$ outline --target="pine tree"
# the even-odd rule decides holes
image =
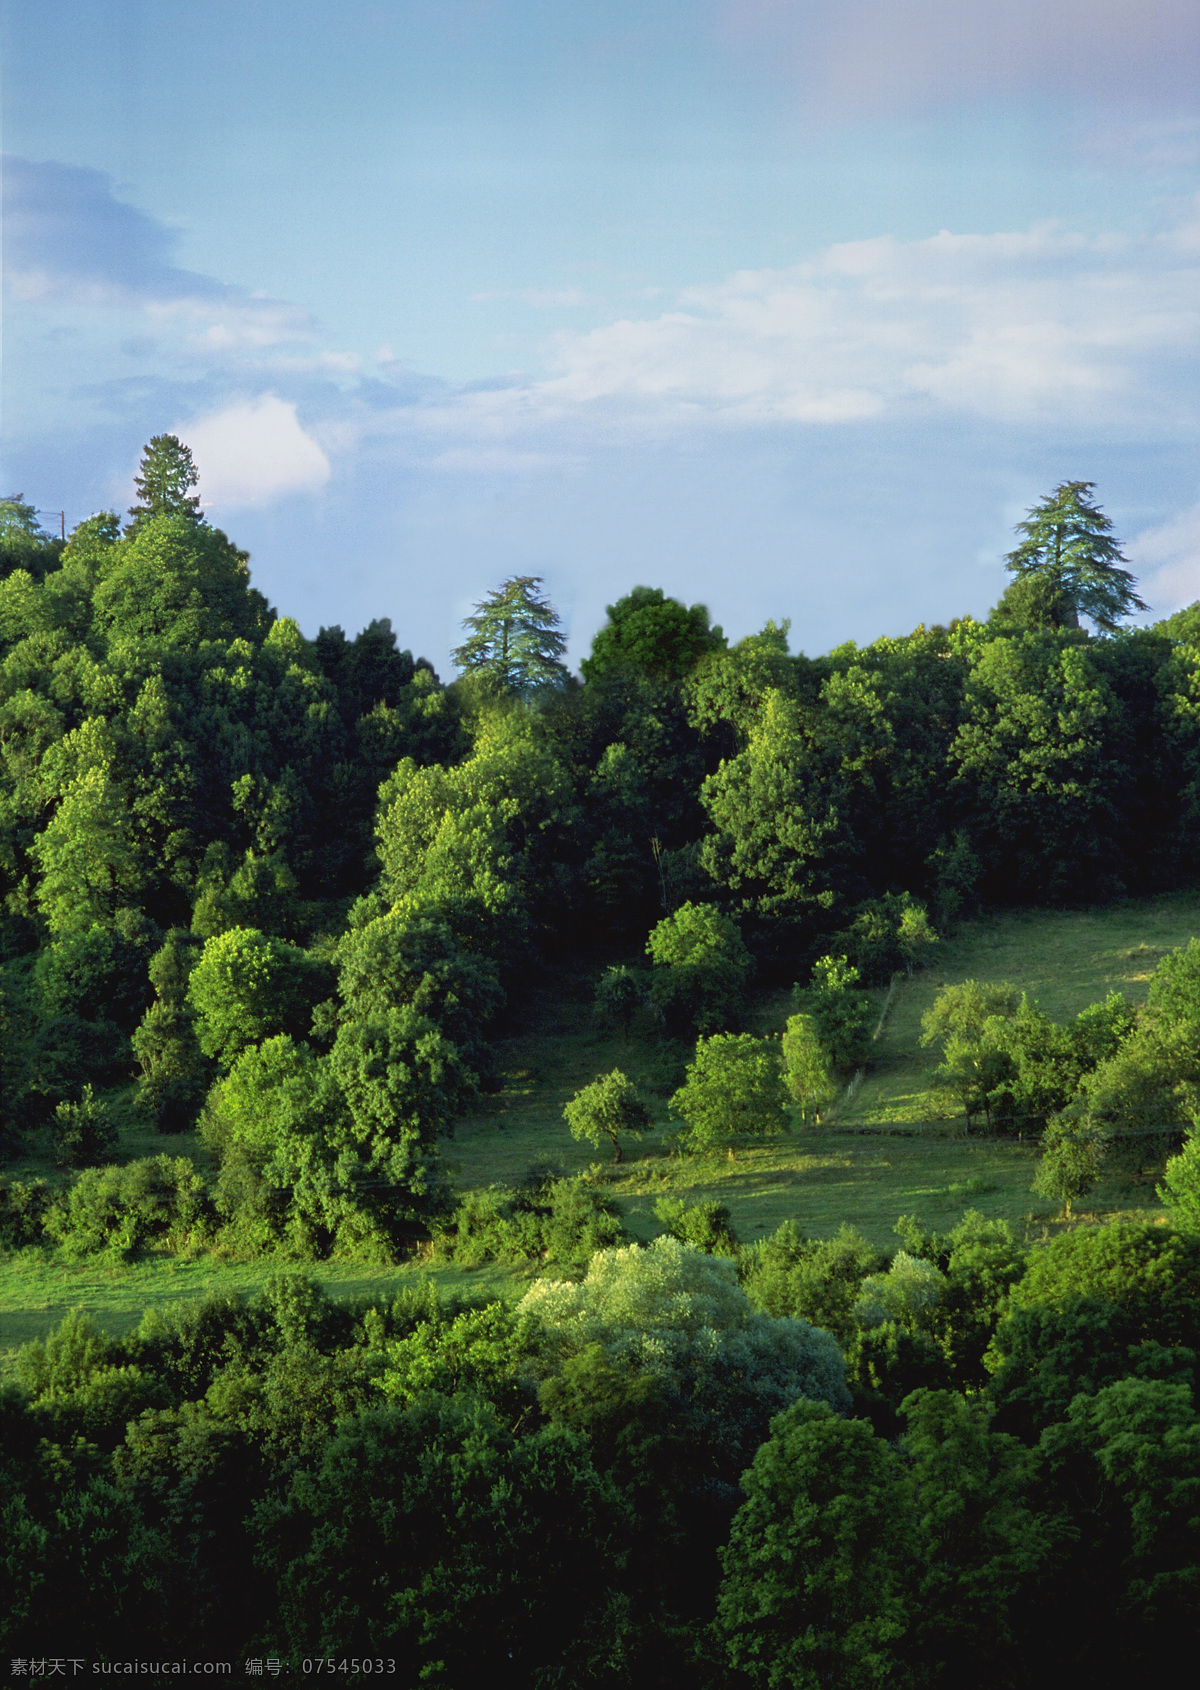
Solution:
[[[1038,577],[1057,591],[1062,608],[1060,614],[1064,624],[1077,626],[1080,612],[1088,616],[1101,630],[1114,631],[1120,618],[1147,607],[1134,590],[1134,577],[1120,565],[1127,561],[1112,533],[1112,523],[1092,501],[1093,482],[1063,482],[1016,526],[1025,539],[1004,559],[1007,570],[1019,578]]]
[[[144,450],[135,486],[140,501],[128,510],[133,520],[129,528],[135,532],[147,518],[163,515],[184,516],[195,522],[201,521],[199,497],[188,491],[198,484],[198,473],[189,448],[173,435],[161,435],[152,438]]]
[[[482,676],[501,691],[525,696],[545,686],[560,684],[568,673],[561,659],[565,646],[557,613],[539,591],[541,577],[511,577],[475,608],[475,614],[465,619],[464,627],[471,630],[470,637],[451,654],[454,662],[461,670]]]

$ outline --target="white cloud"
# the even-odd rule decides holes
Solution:
[[[248,401],[236,403],[177,427],[177,434],[192,450],[200,475],[200,490],[205,503],[226,509],[265,504],[291,493],[317,491],[328,482],[332,470],[323,448],[299,425],[295,405],[270,394]]]
[[[1126,553],[1141,576],[1139,590],[1157,615],[1164,615],[1200,599],[1200,503],[1164,524],[1144,531],[1126,546]]]
[[[1087,238],[1052,225],[988,235],[942,234],[910,242],[887,237],[837,245],[790,269],[739,272],[720,285],[691,288],[658,317],[619,320],[586,332],[561,331],[549,342],[556,373],[541,381],[523,377],[483,390],[434,395],[427,402],[363,420],[367,432],[393,432],[443,447],[453,438],[506,443],[543,428],[580,429],[595,439],[650,433],[664,437],[701,426],[838,425],[876,417],[902,420],[941,413],[1055,431],[1160,437],[1195,423],[1196,357],[1200,347],[1200,251],[1192,224],[1161,236]]]

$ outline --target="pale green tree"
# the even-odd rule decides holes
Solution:
[[[563,1114],[575,1139],[584,1140],[597,1147],[606,1141],[612,1145],[616,1163],[623,1161],[623,1142],[640,1140],[649,1120],[649,1113],[638,1095],[636,1086],[620,1069],[614,1069],[578,1091],[565,1105]]]
[[[830,1059],[823,1045],[814,1018],[802,1013],[789,1017],[782,1039],[783,1076],[785,1085],[804,1122],[819,1123],[821,1113],[835,1097],[836,1091]]]

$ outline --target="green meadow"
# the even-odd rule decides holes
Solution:
[[[601,1162],[603,1178],[623,1207],[631,1233],[645,1240],[660,1230],[652,1209],[660,1197],[716,1198],[728,1206],[739,1237],[751,1243],[790,1218],[808,1235],[826,1236],[848,1221],[881,1247],[892,1247],[895,1219],[910,1212],[936,1228],[952,1225],[967,1207],[1010,1222],[1019,1236],[1032,1241],[1058,1229],[1055,1212],[1029,1192],[1037,1151],[1017,1140],[969,1135],[929,1078],[935,1057],[919,1044],[921,1017],[943,984],[968,978],[1010,982],[1062,1020],[1114,988],[1141,1002],[1149,975],[1163,954],[1200,931],[1200,895],[1188,893],[1082,911],[1004,913],[972,923],[940,945],[930,968],[897,981],[864,1078],[817,1129],[797,1128],[784,1137],[711,1158],[683,1157],[672,1145],[667,1100],[682,1077],[688,1051],[635,1026],[629,1039],[598,1030],[591,1013],[592,980],[585,972],[548,974],[515,1014],[520,1026],[497,1047],[502,1087],[458,1126],[443,1156],[460,1190],[514,1184],[544,1172],[575,1173],[597,1164],[592,1147],[572,1141],[562,1116],[564,1101],[594,1076],[619,1066],[638,1082],[651,1107],[655,1128],[617,1164]],[[62,1263],[37,1250],[0,1261],[0,1347],[9,1349],[50,1329],[70,1308],[81,1307],[114,1332],[136,1324],[144,1310],[208,1294],[253,1293],[286,1262],[150,1254],[133,1263]],[[332,1294],[345,1297],[392,1295],[427,1272],[443,1287],[480,1295],[518,1295],[534,1271],[430,1265],[419,1261],[384,1270],[353,1263],[320,1263],[308,1271]],[[1078,1220],[1162,1214],[1152,1183],[1098,1187]],[[141,1131],[123,1140],[124,1154],[198,1154],[193,1138],[165,1139]],[[789,1012],[789,994],[764,994],[753,1012],[756,1031],[780,1030]],[[33,1158],[20,1173],[40,1172]]]

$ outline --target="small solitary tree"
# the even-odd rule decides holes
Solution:
[[[689,1147],[702,1150],[725,1145],[732,1160],[737,1141],[785,1131],[787,1095],[781,1074],[778,1044],[746,1034],[719,1034],[698,1040],[695,1058],[688,1066],[685,1082],[670,1098],[670,1112],[687,1123]]]
[[[463,622],[470,635],[451,655],[458,669],[480,677],[497,690],[511,695],[528,696],[547,686],[561,685],[568,673],[561,660],[566,644],[556,611],[539,591],[542,577],[510,577],[475,607],[475,613]]]
[[[792,999],[797,1010],[811,1017],[823,1049],[827,1052],[832,1066],[839,1073],[850,1072],[865,1058],[870,1042],[870,1032],[874,1011],[871,996],[858,988],[860,973],[844,956],[824,956],[814,964],[809,988],[795,987]]]
[[[831,1064],[812,1017],[804,1014],[796,1014],[788,1019],[782,1042],[783,1080],[805,1123],[819,1124],[821,1112],[833,1099],[836,1089]]]
[[[1126,562],[1109,520],[1092,500],[1094,482],[1071,481],[1063,483],[1031,510],[1016,530],[1024,539],[1005,559],[1005,567],[1021,581],[1035,576],[1057,608],[1049,620],[1078,628],[1080,613],[1087,615],[1103,631],[1112,632],[1122,617],[1148,608],[1136,593],[1134,577],[1120,565]]]
[[[958,1095],[964,1110],[968,1133],[973,1114],[982,1109],[990,1122],[991,1094],[1013,1071],[1014,1065],[1001,1034],[1002,1023],[1016,1015],[1018,1000],[1014,988],[1006,983],[985,983],[969,980],[943,987],[930,1010],[923,1014],[921,1044],[926,1047],[941,1039],[943,1060],[933,1074],[937,1082]]]
[[[1108,1144],[1107,1135],[1084,1120],[1066,1119],[1053,1122],[1047,1127],[1043,1142],[1043,1154],[1039,1162],[1031,1188],[1037,1195],[1061,1203],[1064,1220],[1070,1220],[1073,1201],[1089,1192],[1100,1177]]]
[[[615,1163],[623,1161],[623,1141],[640,1140],[649,1122],[649,1113],[639,1098],[635,1084],[619,1069],[614,1069],[581,1089],[564,1107],[563,1113],[575,1140],[585,1140],[598,1148],[604,1140],[612,1143]]]
[[[602,1027],[621,1030],[627,1042],[634,1021],[646,998],[645,977],[626,965],[614,965],[606,968],[595,986],[594,1013],[597,1021]]]

